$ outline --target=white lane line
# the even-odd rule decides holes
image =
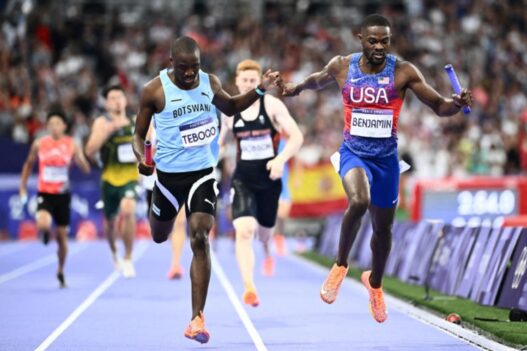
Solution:
[[[215,255],[211,249],[211,256],[212,270],[219,280],[222,286],[226,292],[229,299],[236,311],[241,320],[254,343],[258,351],[268,351],[262,339],[251,320],[241,303],[236,294],[232,285],[228,279]]]
[[[34,262],[25,265],[7,273],[0,275],[0,284],[1,284],[41,268],[53,263],[57,263],[57,258],[56,254],[52,254],[44,257]],[[86,244],[82,244],[74,247],[69,252],[68,256],[74,255],[82,251],[88,247]]]
[[[44,351],[68,328],[110,287],[114,284],[121,275],[119,272],[114,271],[79,305],[79,306],[34,350],[37,351]],[[149,243],[145,243],[136,250],[134,261],[138,261],[142,257],[149,245]]]
[[[387,305],[419,321],[429,325],[451,336],[453,336],[471,345],[483,350],[498,351],[514,351],[515,349],[489,339],[472,330],[463,328],[455,324],[449,322],[431,313],[413,306],[411,304],[385,293]],[[299,256],[289,254],[286,258],[300,263],[326,276],[329,270],[309,260]],[[345,279],[344,284],[348,285],[360,294],[367,297],[367,293],[362,284],[352,279]]]

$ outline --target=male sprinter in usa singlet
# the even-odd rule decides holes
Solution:
[[[397,123],[399,114],[407,89],[412,90],[418,98],[440,116],[450,116],[458,113],[463,106],[472,104],[471,92],[465,90],[451,98],[443,97],[427,83],[419,70],[412,64],[387,53],[391,38],[391,25],[385,17],[378,15],[369,15],[361,24],[359,36],[363,52],[333,58],[322,71],[310,75],[300,84],[282,84],[284,96],[294,96],[307,89],[318,90],[333,82],[337,83],[343,97],[344,109],[344,141],[340,149],[339,172],[349,203],[342,222],[337,260],[322,287],[320,293],[322,300],[327,303],[334,302],[341,284],[348,271],[348,256],[363,216],[369,207],[372,220],[373,234],[371,241],[372,257],[372,270],[362,273],[361,280],[369,292],[370,310],[374,319],[381,324],[386,320],[387,314],[382,291],[382,277],[391,246],[391,231],[398,199],[399,168],[397,150]]]
[[[219,148],[217,140],[219,135],[219,126],[216,108],[225,114],[230,116],[246,109],[262,95],[274,82],[278,77],[277,73],[266,72],[260,85],[245,94],[232,97],[224,91],[218,78],[214,75],[203,72],[200,68],[200,51],[196,42],[188,37],[181,37],[173,42],[171,49],[172,69],[165,69],[155,78],[146,84],[142,92],[134,139],[134,151],[139,164],[140,174],[149,175],[153,173],[155,167],[145,163],[144,146],[146,135],[153,115],[157,148],[154,159],[157,178],[154,189],[149,219],[152,235],[155,242],[160,243],[166,241],[172,230],[176,215],[184,207],[188,218],[191,248],[193,252],[190,273],[192,292],[192,315],[191,322],[185,331],[184,336],[202,343],[208,342],[209,334],[205,327],[203,314],[211,272],[208,234],[214,223],[217,190],[213,168],[217,165]]]

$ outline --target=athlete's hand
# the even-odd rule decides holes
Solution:
[[[155,163],[151,164],[146,164],[144,160],[139,163],[138,164],[138,169],[140,174],[147,176],[149,176],[153,174],[155,170]]]
[[[270,171],[269,177],[273,180],[276,180],[281,178],[283,174],[284,162],[280,157],[275,157],[275,158],[267,162],[266,167],[268,171]]]
[[[296,88],[299,87],[295,84],[291,83],[286,83],[281,82],[279,85],[281,87],[282,91],[282,96],[294,96],[298,95],[300,91]]]
[[[19,194],[20,200],[23,206],[24,205],[27,203],[28,198],[27,194],[27,190],[24,188],[20,188],[19,190]]]
[[[266,90],[270,89],[275,86],[276,86],[276,83],[275,83],[279,76],[279,72],[274,71],[273,73],[269,68],[264,74],[262,78],[262,82],[260,84],[262,88]]]
[[[471,91],[463,88],[460,95],[456,94],[452,94],[452,98],[454,103],[457,107],[461,108],[465,106],[471,106],[473,100]]]

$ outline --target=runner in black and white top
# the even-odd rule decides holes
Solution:
[[[254,253],[252,247],[252,241],[256,234],[263,243],[266,253],[264,264],[264,274],[272,276],[274,263],[269,251],[269,243],[276,220],[279,197],[282,189],[281,180],[285,163],[298,151],[303,141],[303,137],[296,123],[281,100],[268,94],[266,94],[241,113],[235,114],[233,118],[223,117],[219,143],[223,144],[228,131],[232,131],[237,143],[237,163],[232,182],[232,211],[233,223],[236,233],[236,254],[245,288],[243,299],[244,303],[257,307],[259,302],[253,278],[254,266]],[[244,60],[238,64],[236,72],[236,84],[241,94],[253,89],[261,82],[261,66],[253,60]],[[287,142],[282,152],[278,153],[278,146],[281,134],[287,135]]]

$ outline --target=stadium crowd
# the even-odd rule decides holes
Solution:
[[[121,83],[127,91],[131,113],[137,112],[138,94],[142,86],[168,64],[170,41],[177,36],[188,35],[197,40],[201,48],[204,69],[218,75],[223,82],[231,82],[227,89],[234,93],[234,71],[236,63],[245,58],[256,58],[263,66],[281,71],[286,80],[296,81],[310,73],[321,69],[333,56],[361,50],[357,35],[357,27],[364,15],[377,11],[391,19],[393,32],[392,52],[402,59],[411,61],[421,69],[429,83],[444,95],[450,95],[451,88],[443,68],[446,63],[453,63],[463,85],[472,88],[475,101],[471,114],[441,120],[413,96],[407,96],[398,124],[400,156],[412,163],[417,176],[430,178],[450,176],[519,174],[527,170],[527,35],[527,13],[524,1],[463,0],[452,2],[421,0],[392,1],[387,4],[359,2],[359,7],[339,1],[306,1],[267,2],[185,1],[167,3],[156,1],[150,3],[115,1],[106,3],[82,1],[63,2],[41,1],[37,3],[12,1],[2,12],[0,42],[0,136],[10,138],[19,143],[29,143],[42,132],[47,111],[59,107],[72,119],[72,134],[81,142],[85,142],[92,122],[102,108],[101,88],[109,83]],[[329,157],[340,145],[342,129],[341,97],[334,85],[321,93],[305,92],[297,99],[284,99],[305,134],[305,144],[296,158],[300,162],[314,164]]]

